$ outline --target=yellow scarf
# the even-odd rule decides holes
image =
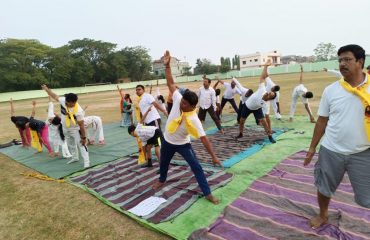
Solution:
[[[135,114],[136,121],[139,123],[141,120],[140,110],[139,103],[141,99],[141,98],[143,95],[139,96],[136,96],[134,100]]]
[[[366,91],[370,85],[369,83],[370,75],[367,74],[367,82],[361,86],[359,87],[353,87],[347,82],[343,79],[343,78],[339,80],[339,82],[343,88],[349,92],[354,94],[359,97],[361,101],[363,104],[365,110],[370,108],[370,93]],[[366,112],[364,115],[364,124],[366,133],[369,141],[370,141],[370,115],[366,115]]]
[[[140,165],[145,163],[146,162],[145,157],[145,152],[144,152],[141,139],[138,137],[136,137],[136,139],[138,146],[139,150],[138,163]]]
[[[71,120],[74,126],[75,124],[76,126],[76,123],[74,115],[77,113],[78,109],[78,104],[77,101],[74,107],[72,112],[70,112],[68,107],[66,105],[66,118],[65,116],[66,127],[69,128],[71,124]]]
[[[42,146],[39,140],[39,138],[37,132],[34,130],[30,129],[31,139],[32,139],[31,142],[31,146],[37,150],[38,152],[42,152]]]
[[[199,133],[197,129],[193,124],[189,117],[193,115],[196,115],[196,110],[194,110],[190,112],[182,112],[182,113],[179,117],[172,120],[168,125],[168,129],[167,129],[170,134],[175,133],[180,125],[181,125],[183,119],[185,122],[185,126],[188,132],[192,137],[196,139],[199,138]]]

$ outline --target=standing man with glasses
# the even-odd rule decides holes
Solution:
[[[317,145],[322,137],[323,138],[319,152],[319,157],[318,161],[315,165],[315,184],[318,190],[317,193],[318,203],[320,210],[319,214],[310,220],[311,227],[315,229],[328,222],[328,207],[332,195],[334,194],[346,171],[347,172],[354,191],[355,200],[361,207],[370,208],[370,98],[370,91],[369,74],[363,72],[365,57],[365,52],[363,48],[357,45],[348,45],[341,47],[338,51],[340,73],[344,76],[340,80],[333,83],[324,89],[321,100],[318,112],[319,117],[315,126],[314,132],[309,150],[304,161],[304,166],[307,166],[311,161],[315,153]]]

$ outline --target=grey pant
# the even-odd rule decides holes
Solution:
[[[349,155],[340,154],[329,150],[321,145],[319,152],[319,157],[318,161],[315,165],[315,184],[319,192],[325,196],[330,197],[334,194],[346,171],[347,172],[354,192],[356,203],[363,207],[370,208],[370,148],[362,152]]]

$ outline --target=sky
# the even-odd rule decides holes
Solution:
[[[332,43],[338,47],[348,44],[355,43],[361,46],[370,54],[370,32],[368,28],[370,21],[370,1],[366,0],[248,0],[190,0],[186,1],[170,0],[137,0],[133,1],[121,0],[35,0],[31,1],[23,0],[3,0],[1,4],[0,19],[0,39],[12,38],[23,39],[38,39],[41,43],[54,47],[62,46],[75,39],[87,38],[109,42],[117,44],[118,49],[126,47],[143,46],[149,49],[149,53],[153,59],[159,59],[166,49],[170,50],[171,55],[188,62],[194,67],[197,58],[209,58],[214,64],[219,64],[221,56],[232,57],[236,54],[241,55],[257,52],[265,52],[278,49],[284,55],[313,55],[313,49],[321,42]]]

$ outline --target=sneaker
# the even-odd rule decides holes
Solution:
[[[270,142],[272,143],[276,143],[276,142],[273,138],[272,136],[268,136]]]
[[[84,168],[86,168],[90,167],[90,163],[84,163]]]
[[[100,140],[98,144],[101,145],[105,145],[105,141],[103,140],[101,140],[101,142]]]
[[[78,162],[80,160],[76,159],[73,159],[73,158],[66,163],[69,164],[70,164],[74,162]]]

